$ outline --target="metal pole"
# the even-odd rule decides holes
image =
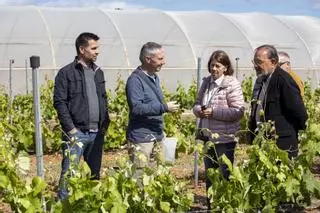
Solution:
[[[28,88],[29,87],[28,84],[28,62],[26,58],[25,61],[25,69],[26,83],[26,94],[28,94],[29,93]]]
[[[238,71],[239,65],[238,63],[240,59],[241,58],[237,57],[235,58],[236,62],[236,77],[238,80],[238,75],[239,69]]]
[[[198,185],[198,178],[199,176],[198,171],[199,171],[198,167],[198,163],[199,153],[196,151],[194,155],[194,180],[195,178],[194,186],[197,187]],[[201,74],[201,57],[198,57],[197,60],[197,90],[198,92],[200,88]],[[196,123],[196,128],[200,127],[199,126],[200,120],[201,119],[197,118]],[[196,144],[200,143],[198,142],[200,141],[196,139]]]
[[[33,91],[34,113],[35,130],[36,142],[36,148],[37,170],[37,175],[44,179],[44,170],[43,153],[42,142],[41,125],[41,121],[40,100],[40,90],[39,73],[40,61],[40,57],[38,56],[31,56],[30,59],[30,65],[32,69],[32,79]],[[46,203],[44,198],[42,195],[41,199],[42,207],[43,207],[43,211],[46,212]]]
[[[9,121],[12,126],[12,122],[11,109],[13,101],[12,88],[12,68],[14,61],[14,59],[10,59],[9,62],[9,105],[8,109]]]
[[[34,112],[35,131],[36,141],[36,149],[37,169],[37,175],[44,179],[44,174],[43,153],[42,143],[41,128],[41,122],[40,101],[40,90],[39,75],[40,57],[38,56],[33,56],[31,57],[30,58],[30,65],[32,69],[32,74],[33,92]]]
[[[11,107],[12,99],[12,66],[14,62],[14,59],[10,59],[9,62],[9,93],[10,101],[10,105]]]

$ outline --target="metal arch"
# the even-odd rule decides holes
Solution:
[[[122,43],[124,52],[127,65],[128,69],[129,68],[131,68],[130,62],[128,56],[127,52],[127,48],[124,41],[122,34],[120,30],[112,19],[108,13],[101,8],[98,8],[98,10],[102,12],[110,21],[113,26],[118,34],[120,38],[121,42]],[[130,69],[129,70],[129,74],[131,73]]]
[[[181,25],[181,23],[173,16],[168,13],[170,12],[159,11],[164,14],[172,20],[173,20],[173,21],[179,28],[181,30],[187,41],[191,50],[194,60],[195,68],[197,64],[197,57],[196,55],[193,47],[189,37],[188,35]]]
[[[34,5],[34,7],[38,13],[41,18],[42,21],[45,26],[45,27],[47,34],[49,42],[50,50],[52,58],[53,67],[55,67],[54,71],[55,75],[57,71],[56,70],[57,67],[56,60],[55,52],[52,40],[51,33],[50,29],[39,7],[35,7]]]
[[[294,32],[296,35],[301,41],[308,53],[311,60],[313,66],[315,66],[315,61],[313,60],[311,52],[307,44],[303,38],[290,24],[283,20],[278,16],[270,16],[272,17],[284,25],[290,30]]]
[[[6,39],[4,36],[4,49],[2,58],[4,59],[8,51],[9,46],[10,42],[12,39],[12,37],[13,33],[12,33],[16,25],[17,20],[17,16],[18,16],[15,12],[15,16],[12,27],[10,28],[10,32],[8,37]],[[7,70],[7,67],[6,68]]]
[[[227,16],[225,14],[219,13],[215,13],[218,15],[222,17],[231,23],[244,37],[247,41],[249,45],[253,52],[255,48],[252,45],[249,38],[248,37],[243,31],[239,25],[232,20]]]

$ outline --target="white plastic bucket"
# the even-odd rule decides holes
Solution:
[[[177,138],[169,137],[168,139],[168,137],[164,140],[163,144],[164,152],[164,157],[166,162],[171,162],[172,164],[175,160],[175,155],[176,147],[178,139]]]

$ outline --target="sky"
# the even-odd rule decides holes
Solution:
[[[254,12],[261,12],[284,15],[304,15],[320,17],[320,0],[124,0],[120,1],[110,0],[0,0],[0,6],[15,6],[30,5],[54,7],[100,7],[110,9],[119,8],[128,10],[131,9],[144,9],[149,8],[170,11],[190,11],[207,10],[219,12],[233,13]]]

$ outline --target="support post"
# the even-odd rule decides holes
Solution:
[[[10,59],[9,62],[9,97],[8,110],[9,122],[11,126],[12,124],[12,115],[13,111],[12,108],[13,100],[12,83],[12,72],[13,66],[12,68],[14,61],[14,59]]]
[[[239,79],[238,76],[239,78],[238,74],[239,76],[239,63],[238,65],[240,58],[238,57],[235,58],[236,62],[236,78]]]
[[[28,79],[28,62],[26,58],[25,61],[25,71],[26,83],[25,81],[26,85],[26,94],[30,93],[29,92]]]
[[[194,186],[197,187],[198,185],[198,178],[199,176],[198,171],[199,173],[198,165],[199,153],[196,151],[194,155]],[[197,91],[199,91],[201,84],[201,57],[198,57],[197,60]],[[200,119],[198,117],[196,120],[196,128],[199,128]],[[196,138],[196,144],[200,143],[199,142]]]
[[[14,59],[10,59],[9,62],[9,93],[10,102],[9,104],[11,108],[12,105],[13,98],[12,93],[12,68],[14,61]]]
[[[30,65],[32,69],[32,75],[33,93],[34,113],[35,132],[36,144],[36,149],[37,169],[37,175],[44,179],[44,174],[43,153],[42,143],[41,126],[41,121],[40,100],[40,89],[39,76],[40,58],[39,56],[31,56],[30,59]]]

